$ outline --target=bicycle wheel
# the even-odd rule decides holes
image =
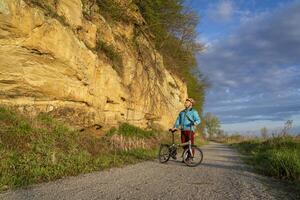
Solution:
[[[185,164],[191,167],[199,166],[198,165],[202,163],[203,157],[203,153],[201,149],[196,146],[194,146],[192,145],[191,149],[193,153],[192,153],[193,155],[192,156],[189,150],[190,149],[186,149],[183,154],[183,160]]]
[[[160,163],[164,163],[168,161],[170,159],[169,146],[170,145],[162,144],[161,143],[159,150],[158,159]]]

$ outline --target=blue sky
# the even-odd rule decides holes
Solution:
[[[258,132],[264,125],[271,130],[279,130],[287,119],[294,120],[294,131],[300,131],[300,10],[300,0],[215,0],[210,1],[198,0],[191,0],[187,4],[198,12],[201,18],[198,26],[199,40],[206,45],[205,51],[198,55],[199,68],[210,81],[212,85],[207,94],[204,112],[212,112],[220,118],[224,130],[230,132],[238,131],[251,133]]]

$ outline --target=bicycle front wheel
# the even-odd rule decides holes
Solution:
[[[203,157],[203,153],[201,149],[196,146],[191,146],[191,152],[189,148],[186,149],[183,154],[183,160],[185,164],[191,167],[199,166],[198,165],[202,163]]]
[[[158,159],[160,163],[164,163],[168,161],[170,158],[170,154],[169,145],[165,144],[161,144],[159,150]]]

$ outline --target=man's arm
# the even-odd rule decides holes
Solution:
[[[174,128],[179,128],[180,124],[180,112],[173,127]]]
[[[194,121],[194,125],[199,125],[201,121],[201,120],[197,111],[194,111],[194,116],[193,114]]]

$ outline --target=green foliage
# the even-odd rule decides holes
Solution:
[[[157,148],[145,149],[130,149],[126,152],[112,148],[109,136],[101,137],[97,137],[91,134],[84,132],[73,131],[70,127],[46,114],[41,114],[34,118],[28,118],[9,109],[0,107],[0,123],[1,127],[0,132],[0,191],[4,190],[57,179],[62,177],[114,167],[135,163],[142,160],[146,160],[155,158]],[[142,137],[151,140],[155,133],[150,131],[146,131],[124,123],[120,128],[121,133],[129,137]]]
[[[102,15],[107,19],[113,22],[116,21],[123,21],[127,22],[130,21],[130,16],[127,15],[127,9],[129,8],[120,5],[116,0],[96,0],[96,4],[97,4],[100,10],[101,14]]]
[[[140,160],[147,160],[155,158],[157,155],[157,150],[156,148],[154,149],[148,150],[144,149],[140,149],[128,151],[122,152],[121,155],[130,157],[139,159]]]
[[[134,2],[139,8],[145,20],[147,21],[150,32],[154,34],[156,38],[155,39],[156,44],[158,45],[165,41],[166,37],[176,26],[176,24],[181,22],[181,20],[184,16],[182,13],[183,8],[184,8],[181,2],[177,0],[135,0]]]
[[[133,138],[131,137],[142,138],[151,138],[156,136],[158,132],[154,130],[144,130],[138,127],[132,125],[128,123],[121,123],[118,129],[114,128],[110,129],[107,134],[109,136],[113,135],[114,134],[118,134],[126,137]]]
[[[199,19],[196,13],[184,6],[184,0],[134,0],[133,2],[138,6],[142,15],[146,21],[147,25],[144,31],[151,33],[154,37],[151,40],[155,42],[155,47],[164,56],[164,65],[176,74],[185,79],[188,87],[188,95],[197,101],[195,108],[202,113],[202,106],[204,102],[204,97],[205,89],[207,85],[203,79],[200,73],[197,69],[197,62],[195,56],[196,53],[202,49],[202,46],[196,42],[197,33],[196,28]]]
[[[233,146],[237,147],[241,152],[251,156],[247,160],[247,162],[255,166],[258,171],[264,174],[275,177],[280,179],[284,179],[292,181],[300,181],[300,142],[292,137],[276,137],[265,141],[257,140],[252,140],[235,144]]]
[[[109,45],[105,42],[101,40],[98,40],[96,46],[96,51],[99,52],[101,51],[105,53],[105,55],[109,58],[113,65],[113,67],[120,75],[122,71],[122,58],[121,56],[115,48],[111,45]]]
[[[208,135],[210,136],[208,137],[213,137],[213,135],[217,135],[220,131],[220,122],[218,118],[211,113],[207,112],[209,113],[206,113],[204,117],[206,125]]]
[[[16,119],[16,115],[11,111],[3,107],[0,107],[0,121],[3,123],[13,123]]]

